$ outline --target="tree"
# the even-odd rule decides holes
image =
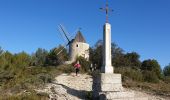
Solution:
[[[122,48],[118,47],[118,45],[113,42],[111,44],[111,48],[112,58],[114,58],[119,55],[122,55],[124,51]]]
[[[95,44],[95,48],[96,48],[103,45],[103,40],[98,40]]]
[[[7,52],[3,52],[0,57],[0,67],[1,67],[5,69],[9,68],[12,62],[13,58],[13,56],[10,52],[6,51]]]
[[[156,60],[152,59],[154,60],[149,59],[147,60],[145,60],[143,61],[141,66],[141,70],[146,71],[154,72],[155,74],[159,79],[162,78],[160,65],[159,64]]]
[[[144,81],[154,83],[158,83],[159,82],[159,78],[157,76],[155,72],[151,71],[149,71],[145,70],[144,72],[143,70],[143,79]]]
[[[99,46],[94,49],[93,59],[92,63],[93,61],[93,64],[96,64],[98,69],[100,69],[100,68],[102,65],[102,46],[101,45]]]
[[[32,64],[34,64],[36,66],[44,66],[45,64],[48,53],[48,51],[44,49],[40,48],[38,48],[36,52],[34,52],[36,53],[32,55],[32,61],[33,59]]]
[[[103,41],[102,40],[98,40],[95,45],[94,47],[89,49],[89,57],[90,55],[89,59],[93,65],[98,65],[96,66],[97,68],[97,70],[98,68],[99,70],[102,65],[102,49]]]
[[[90,48],[89,51],[90,49],[90,60],[92,63],[97,65],[98,69],[102,66],[103,53],[102,52],[103,46],[103,42],[102,40],[98,40],[96,43],[94,48]],[[122,60],[124,60],[123,58],[124,54],[123,53],[123,49],[122,49],[119,47],[114,43],[112,43],[111,46],[112,60],[112,64],[117,67],[117,66],[124,65],[121,63],[125,61]]]
[[[54,66],[56,66],[60,64],[63,64],[64,61],[68,60],[68,54],[66,49],[64,48],[63,50],[63,46],[59,46],[58,48],[55,48],[51,50],[50,51],[47,57],[46,64]],[[63,51],[59,54],[58,54],[60,51],[61,50]]]
[[[89,61],[93,62],[94,58],[93,60],[94,53],[94,49],[90,47],[89,50]]]
[[[123,52],[125,51],[119,47],[114,43],[112,43],[111,46],[112,59],[112,63],[114,67],[118,67],[125,66],[124,61],[125,63],[124,54]]]
[[[170,76],[170,64],[166,66],[165,66],[163,70],[164,75],[166,76]]]
[[[15,67],[22,68],[29,67],[31,62],[31,56],[24,52],[20,52],[22,53],[15,54],[13,58],[12,63]]]
[[[1,47],[0,48],[0,56],[3,52],[3,51]]]
[[[135,52],[131,52],[133,53],[129,53],[125,54],[126,63],[125,61],[125,63],[127,64],[125,65],[133,68],[138,68],[136,69],[140,68],[141,64],[140,59],[139,61],[140,55]]]

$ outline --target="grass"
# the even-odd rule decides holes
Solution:
[[[146,72],[143,76],[143,72],[142,74],[141,71],[129,68],[115,68],[115,72],[117,73],[121,73],[122,77],[122,79],[123,83],[122,81],[124,87],[133,89],[142,90],[146,92],[147,92],[157,95],[166,96],[170,97],[170,78],[166,76],[164,80],[160,80],[158,79],[155,83],[154,81],[155,79],[148,81],[145,81],[143,77],[147,75],[151,77],[155,77],[151,75],[149,74],[151,73],[147,74]],[[147,79],[149,80],[149,78]]]
[[[6,71],[5,73],[0,73],[0,78],[4,80],[5,81],[0,82],[0,100],[47,100],[47,95],[38,94],[33,90],[39,88],[43,88],[46,83],[51,83],[57,75],[58,75],[64,72],[65,73],[70,73],[74,71],[74,68],[69,65],[62,65],[60,66],[55,66],[41,67],[33,66],[27,67],[24,69],[17,69],[17,70],[12,72],[7,70]],[[23,91],[27,91],[29,93],[24,93]]]
[[[153,83],[143,82],[139,82],[130,80],[126,80],[123,82],[123,86],[127,88],[135,89],[139,90],[143,90],[150,93],[157,95],[166,96],[166,97],[170,97],[170,83],[167,83],[163,81],[161,81],[158,83]]]
[[[48,94],[42,93],[44,94],[37,94],[34,92],[30,92],[32,93],[24,93],[16,95],[15,95],[1,94],[0,99],[1,100],[48,100],[49,98],[48,99]]]

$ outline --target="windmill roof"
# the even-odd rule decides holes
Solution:
[[[77,42],[81,42],[86,43],[86,41],[83,36],[81,32],[79,31],[78,31],[75,37],[75,40],[73,41]]]

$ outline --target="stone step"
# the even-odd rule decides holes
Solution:
[[[135,97],[134,91],[123,91],[119,92],[101,92],[100,94],[100,98],[99,96],[100,100],[105,100],[106,97],[107,99],[108,100],[148,100],[148,97]]]
[[[100,95],[101,96],[103,96],[107,98],[107,99],[111,99],[124,98],[132,98],[136,95],[134,95],[134,91],[121,91],[119,92],[101,92]],[[102,98],[103,98],[104,97],[102,97]]]
[[[148,97],[137,97],[135,96],[134,91],[122,91],[124,92],[120,91],[122,92],[100,92],[100,97],[99,95],[100,100],[107,100],[105,99],[110,100],[148,100]]]
[[[109,100],[150,100],[146,97],[135,97],[133,98],[125,98],[113,99],[106,99]]]
[[[99,100],[149,100],[148,97],[131,97],[133,96],[123,97],[124,96],[120,97],[121,96],[114,97],[114,95],[111,97],[106,97],[102,96],[98,97],[101,99]],[[106,99],[106,98],[107,98],[108,99]]]

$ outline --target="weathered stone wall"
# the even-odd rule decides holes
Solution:
[[[70,61],[73,61],[71,62],[75,61],[78,56],[81,56],[88,60],[89,60],[89,44],[81,42],[73,42],[70,46]]]

